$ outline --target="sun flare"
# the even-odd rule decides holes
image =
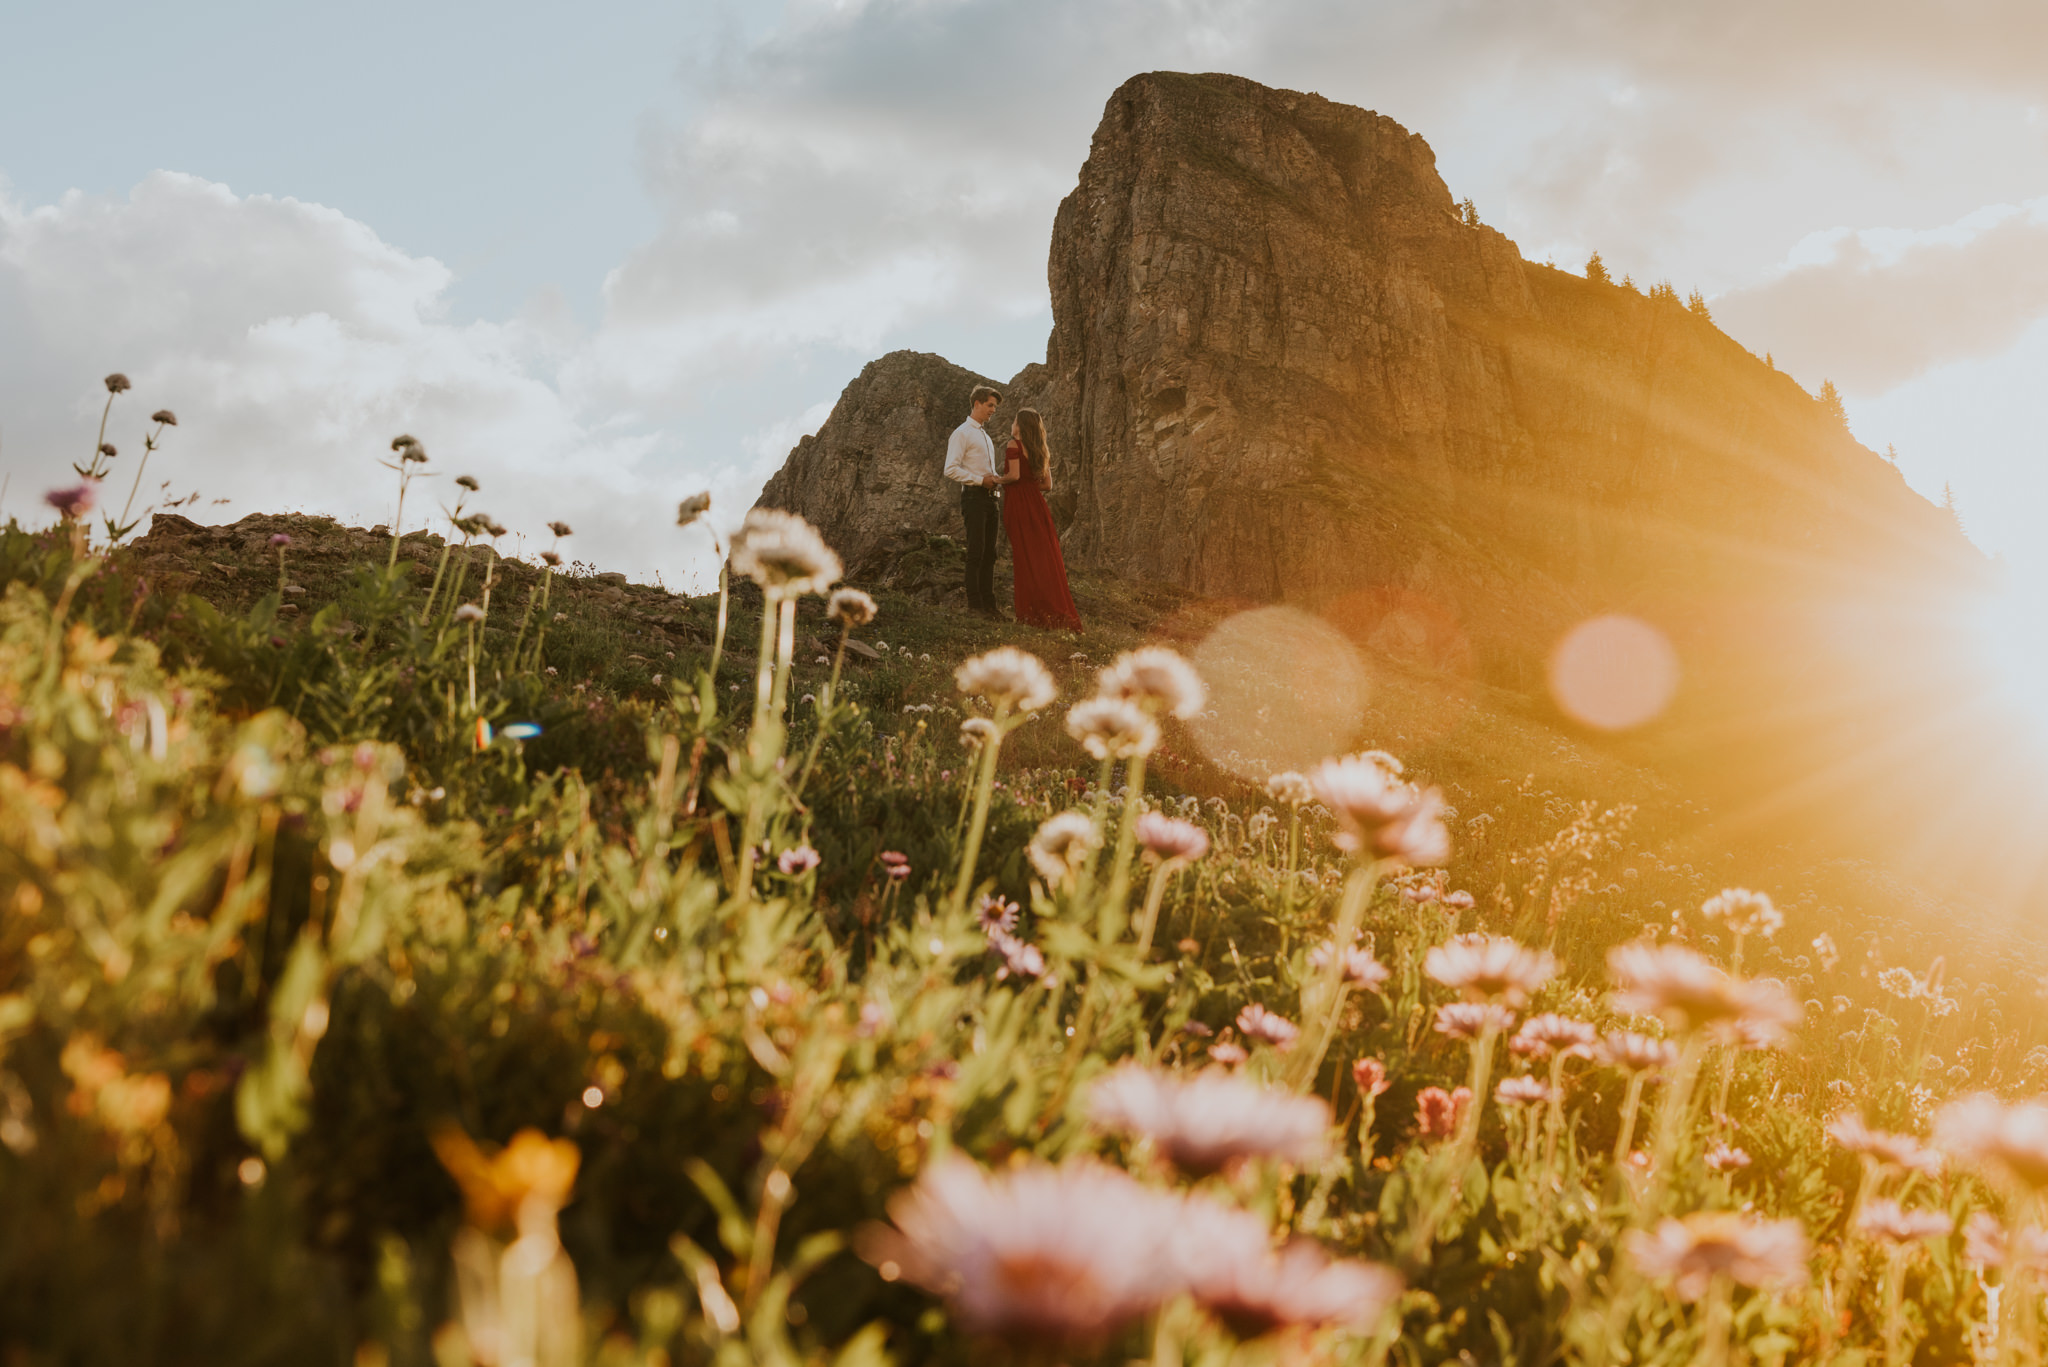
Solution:
[[[1970,637],[1977,646],[1986,669],[1986,683],[1998,701],[2019,711],[2034,728],[2036,739],[2048,738],[2048,576],[2013,574],[1994,593],[1979,601],[1965,614]]]

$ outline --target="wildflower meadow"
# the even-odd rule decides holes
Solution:
[[[91,464],[49,498],[52,525],[0,531],[0,1346],[12,1363],[586,1364],[1176,1363],[2039,1363],[2048,1254],[2048,1041],[2021,972],[1961,968],[1753,868],[1678,847],[1679,794],[1584,795],[1423,737],[1405,753],[1394,712],[1317,761],[1275,770],[1205,754],[1194,729],[1219,705],[1173,612],[1092,599],[1086,638],[964,621],[888,587],[849,585],[833,548],[797,516],[755,509],[723,543],[718,591],[688,600],[607,580],[571,560],[568,525],[509,556],[475,479],[438,480],[420,440],[391,443],[394,513],[453,489],[436,536],[260,518],[228,533],[108,508],[105,429]],[[714,540],[708,497],[682,504],[676,537]]]

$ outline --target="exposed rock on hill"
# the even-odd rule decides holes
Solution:
[[[977,384],[1001,384],[932,355],[900,350],[868,364],[845,390],[817,435],[804,437],[761,493],[761,505],[797,510],[825,530],[855,575],[874,573],[878,558],[904,533],[925,530],[960,532],[959,489],[942,477],[949,433],[966,417],[966,398]]]
[[[1076,188],[1058,209],[1048,263],[1054,318],[1046,362],[1013,378],[1005,393],[1045,413],[1066,503],[1059,511],[1070,561],[1215,594],[1313,604],[1382,646],[1447,658],[1475,648],[1489,676],[1524,683],[1559,629],[1593,609],[1651,610],[1679,636],[1748,614],[1728,605],[1911,581],[1970,557],[1954,526],[1793,382],[1685,307],[1525,261],[1507,237],[1461,217],[1423,139],[1380,115],[1230,76],[1155,73],[1134,78],[1112,95]],[[860,563],[900,528],[956,531],[957,499],[940,475],[945,441],[978,377],[932,356],[898,353],[870,365],[764,492],[763,503],[804,512]]]

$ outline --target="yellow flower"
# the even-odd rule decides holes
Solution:
[[[581,1158],[577,1146],[568,1139],[551,1140],[536,1129],[523,1129],[501,1150],[488,1156],[462,1129],[451,1124],[438,1128],[430,1138],[439,1159],[463,1191],[467,1222],[486,1233],[499,1234],[517,1227],[522,1233],[537,1222],[550,1222],[568,1200]]]

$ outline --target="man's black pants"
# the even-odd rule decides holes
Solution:
[[[970,610],[995,610],[993,578],[1001,515],[1000,505],[995,490],[980,486],[962,486],[961,504],[966,533],[966,592]]]

